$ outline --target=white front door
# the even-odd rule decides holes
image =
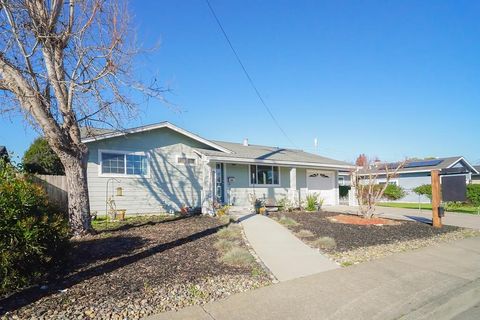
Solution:
[[[324,200],[323,205],[335,205],[336,203],[335,177],[335,172],[331,171],[315,170],[307,170],[307,185],[308,193],[310,194],[314,193]]]

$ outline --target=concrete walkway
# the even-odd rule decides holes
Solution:
[[[244,229],[245,235],[253,249],[266,266],[279,281],[285,281],[317,273],[339,268],[337,264],[321,254],[319,251],[308,246],[300,240],[287,229],[275,221],[267,217],[256,214],[251,214],[242,217],[239,219]]]
[[[259,289],[234,295],[224,300],[209,303],[203,306],[193,306],[177,312],[165,313],[150,317],[150,320],[174,319],[242,320],[293,319],[297,320],[316,319],[469,319],[479,313],[477,307],[480,303],[480,238],[472,238],[400,254],[355,266],[330,271],[290,281],[280,283]]]
[[[431,223],[432,213],[430,210],[407,209],[401,208],[382,207],[378,206],[375,211],[378,216],[396,219],[413,220]],[[480,230],[480,215],[461,213],[445,212],[445,217],[442,218],[442,224],[475,229]],[[357,208],[349,206],[330,206],[322,208],[326,211],[345,213],[354,213],[359,212]]]

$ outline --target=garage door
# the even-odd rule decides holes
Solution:
[[[330,171],[314,170],[307,170],[307,186],[309,194],[315,193],[319,195],[324,201],[323,205],[336,205],[335,178],[335,173]]]

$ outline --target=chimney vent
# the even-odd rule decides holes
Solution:
[[[243,146],[249,146],[248,138],[245,138],[243,141]]]

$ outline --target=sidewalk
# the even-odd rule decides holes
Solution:
[[[378,216],[383,217],[397,219],[414,220],[431,223],[432,216],[432,212],[428,210],[408,209],[377,206],[375,211]],[[443,224],[480,230],[480,215],[463,213],[446,212],[445,215],[442,219]],[[356,213],[358,209],[356,207],[337,205],[339,206],[332,206],[324,207],[325,212],[326,211],[345,213]]]
[[[279,281],[285,281],[317,273],[334,269],[339,268],[337,264],[321,254],[319,251],[308,246],[291,233],[289,230],[270,218],[257,214],[245,215],[239,219],[244,229],[245,235],[255,252],[266,266]]]
[[[174,313],[165,313],[150,317],[149,320],[176,319],[225,319],[240,320],[293,319],[297,320],[312,319],[461,319],[477,313],[475,306],[480,303],[480,238],[472,238],[401,254],[351,267],[334,270],[235,295],[223,300],[210,303],[203,306],[193,306]]]

